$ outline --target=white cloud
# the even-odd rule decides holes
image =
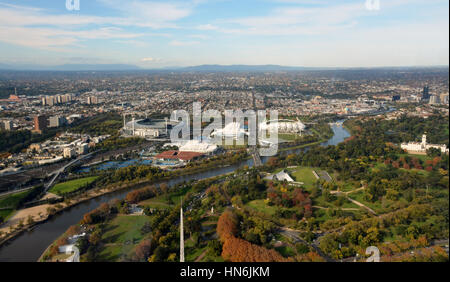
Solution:
[[[193,9],[196,4],[188,1],[174,2],[141,1],[135,0],[130,1],[114,0],[97,0],[110,8],[119,11],[125,16],[121,20],[122,24],[132,25],[144,27],[159,28],[176,28],[175,21],[185,18],[192,14]]]
[[[199,39],[201,40],[205,40],[209,39],[209,36],[201,34],[193,34],[188,36],[191,38]]]
[[[381,11],[376,11],[367,9],[365,0],[344,3],[336,1],[318,1],[313,4],[308,0],[272,0],[275,2],[287,4],[292,4],[279,6],[266,15],[221,20],[221,26],[216,30],[230,34],[259,35],[320,35],[336,33],[339,30],[349,30],[355,28],[359,22],[370,16],[379,15],[393,9],[397,9],[403,6],[415,4],[427,5],[444,2],[443,0],[399,0],[381,1]]]
[[[169,43],[172,46],[190,46],[199,44],[201,42],[195,41],[184,41],[174,40]]]
[[[358,17],[368,13],[363,2],[354,4],[344,4],[332,6],[321,7],[301,7],[277,8],[269,15],[265,16],[241,18],[224,21],[225,23],[235,27],[222,28],[221,31],[227,33],[249,34],[260,35],[272,35],[321,34],[333,32],[339,29],[349,28],[354,26]]]
[[[203,24],[205,25],[201,25],[197,26],[197,29],[200,30],[216,30],[220,28],[216,26],[211,24]]]

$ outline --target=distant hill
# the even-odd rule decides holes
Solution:
[[[0,64],[0,70],[8,70],[12,69],[12,66],[5,64]]]
[[[276,65],[202,65],[198,66],[195,66],[180,68],[177,70],[186,71],[212,72],[266,72],[283,71],[287,71],[310,70],[318,68],[295,67]]]

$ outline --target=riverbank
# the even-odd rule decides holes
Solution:
[[[25,232],[33,228],[37,225],[45,223],[53,217],[63,212],[84,202],[112,193],[128,189],[138,189],[150,185],[167,181],[173,178],[187,176],[211,170],[210,167],[204,167],[175,175],[161,178],[156,180],[149,180],[145,179],[140,181],[123,184],[118,186],[114,185],[108,186],[107,188],[93,189],[86,192],[86,196],[55,204],[47,204],[20,210],[0,227],[0,232],[7,234],[0,239],[0,248]],[[216,168],[223,168],[231,166],[236,163],[232,163],[219,166]],[[24,223],[30,216],[34,219],[32,223]],[[12,227],[13,231],[7,231]],[[246,161],[252,157],[247,157]],[[48,212],[52,209],[54,210],[50,213]],[[217,175],[222,176],[227,174]]]
[[[252,167],[252,159],[250,157],[239,160],[238,163],[211,167],[212,166],[201,167],[201,173],[199,169],[188,173],[176,175],[172,175],[167,179],[155,180],[151,182],[143,181],[136,183],[127,183],[127,185],[96,195],[91,194],[82,201],[71,202],[69,206],[64,206],[57,212],[58,216],[54,215],[48,219],[35,224],[32,233],[23,232],[21,234],[15,234],[14,238],[8,238],[8,244],[2,243],[3,247],[0,248],[0,261],[22,261],[27,262],[36,261],[42,254],[48,246],[62,234],[72,225],[77,224],[86,213],[95,209],[102,203],[106,203],[114,199],[121,199],[125,197],[127,193],[127,189],[166,181],[169,186],[175,185],[186,181],[206,179],[235,172],[235,170],[245,166]],[[337,136],[321,144],[322,146],[335,145],[347,138],[350,134],[341,126],[333,126],[333,132]],[[283,149],[296,151],[293,147]],[[270,158],[262,157],[264,163]],[[310,144],[301,145],[305,147],[312,146],[311,142]],[[28,252],[20,251],[24,249]]]

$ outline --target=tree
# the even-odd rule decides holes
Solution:
[[[34,219],[33,216],[29,215],[27,219],[27,224],[30,225],[34,223]]]
[[[81,230],[79,225],[72,225],[66,232],[67,235],[69,236],[73,236],[78,234],[82,231]]]
[[[222,244],[217,240],[210,240],[207,245],[208,249],[208,253],[211,255],[216,256],[220,256],[222,251]]]
[[[222,256],[226,260],[233,262],[284,262],[288,260],[284,258],[278,253],[274,250],[270,250],[250,243],[250,242],[234,237],[229,237],[225,242],[223,246]]]
[[[303,243],[297,243],[295,246],[298,254],[305,254],[309,252],[310,250],[309,246]]]
[[[227,239],[236,235],[238,231],[237,224],[238,224],[238,220],[235,214],[231,211],[227,210],[220,216],[217,225],[217,232],[221,241],[223,242]]]
[[[100,230],[97,230],[93,232],[89,237],[89,242],[90,244],[95,246],[99,244],[101,241],[101,236],[102,238]]]
[[[135,252],[137,260],[142,261],[146,261],[150,255],[150,253],[152,245],[152,241],[150,239],[144,240],[137,245],[136,248]]]

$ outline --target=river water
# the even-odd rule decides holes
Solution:
[[[130,190],[126,189],[98,197],[79,204],[65,211],[46,222],[38,225],[31,231],[26,232],[19,236],[9,243],[0,248],[0,262],[35,262],[50,244],[71,226],[78,223],[86,213],[95,209],[102,203],[106,203],[113,199],[123,199]],[[247,165],[251,167],[253,164],[253,158],[234,165],[233,165],[191,175],[184,176],[165,181],[169,186],[186,181],[204,179],[232,172],[241,167]],[[343,141],[350,136],[349,132],[340,125],[335,124],[331,126],[335,135],[329,140],[321,144],[322,146],[335,145]],[[285,153],[294,153],[306,149],[299,149],[297,150],[288,151]],[[263,157],[261,161],[266,162],[268,158]]]

